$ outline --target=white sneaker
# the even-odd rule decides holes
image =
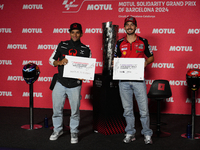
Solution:
[[[71,144],[75,144],[78,143],[78,134],[76,133],[71,133]]]
[[[135,135],[127,134],[124,135],[126,136],[123,140],[124,143],[129,143],[135,140],[136,140]]]
[[[61,132],[53,132],[49,139],[52,140],[57,140],[59,136],[61,136],[63,133],[63,131],[59,131]]]
[[[147,135],[145,136],[144,137],[145,144],[153,144],[153,142],[151,138],[151,136]]]

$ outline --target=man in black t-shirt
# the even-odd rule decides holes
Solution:
[[[69,29],[71,39],[66,41],[61,41],[58,46],[56,50],[54,51],[49,59],[49,63],[53,66],[58,68],[58,74],[57,81],[54,88],[52,93],[53,105],[53,114],[52,118],[54,129],[52,130],[54,130],[51,136],[50,135],[50,140],[57,140],[59,136],[63,135],[63,109],[66,97],[69,99],[71,110],[70,124],[71,142],[72,144],[77,143],[78,143],[78,134],[79,130],[78,129],[80,118],[80,114],[79,110],[81,97],[81,90],[82,80],[80,79],[75,79],[63,77],[63,71],[64,67],[68,62],[68,61],[65,57],[65,55],[77,56],[82,57],[91,57],[91,52],[89,48],[83,44],[81,43],[80,38],[81,38],[83,33],[81,24],[77,23],[74,23],[70,25],[70,31]]]

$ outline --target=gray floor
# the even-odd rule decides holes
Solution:
[[[143,140],[143,136],[140,135],[141,128],[139,116],[136,112],[136,128],[137,132],[136,137],[136,141],[128,144],[123,143],[122,141],[124,134],[107,135],[103,135],[98,133],[94,133],[93,128],[93,111],[81,111],[81,118],[79,139],[79,143],[74,145],[70,144],[70,137],[68,128],[66,128],[65,133],[58,140],[54,141],[49,141],[49,137],[53,131],[51,129],[42,127],[42,128],[34,130],[30,130],[22,129],[21,126],[29,123],[29,108],[14,108],[0,107],[0,150],[20,150],[24,149],[35,150],[95,150],[123,150],[134,149],[147,150],[151,149],[156,150],[199,150],[200,144],[200,140],[192,140],[181,137],[182,134],[186,132],[186,128],[187,124],[191,119],[191,115],[176,115],[162,114],[161,118],[162,122],[167,123],[161,126],[161,130],[171,133],[171,136],[162,138],[153,137],[153,145],[145,145]],[[49,119],[49,127],[52,123],[51,119],[52,111],[51,109],[34,109],[34,123],[39,124],[43,126],[45,114]],[[200,117],[196,115],[195,120],[195,133],[200,133]],[[68,126],[70,110],[64,110],[64,124]],[[156,114],[150,114],[151,122],[151,127],[154,131],[157,127],[152,123],[156,122]]]

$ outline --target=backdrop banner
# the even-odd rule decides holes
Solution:
[[[29,107],[29,87],[24,80],[22,74],[22,70],[24,65],[31,62],[37,65],[40,69],[40,75],[37,80],[33,85],[34,108],[52,108],[52,99],[51,95],[52,91],[49,89],[53,75],[57,72],[57,68],[50,65],[48,61],[52,53],[57,47],[60,41],[70,40],[68,29],[72,23],[76,22],[81,23],[83,30],[83,35],[80,41],[89,46],[92,52],[92,58],[96,58],[96,64],[95,73],[103,73],[103,69],[104,61],[103,62],[104,49],[102,45],[103,34],[102,23],[110,22],[114,25],[118,26],[118,40],[126,35],[124,28],[124,19],[128,16],[132,16],[136,18],[138,27],[136,31],[137,35],[147,39],[154,54],[155,61],[145,68],[145,78],[148,92],[153,81],[157,79],[164,79],[169,81],[172,91],[172,97],[163,101],[161,113],[178,114],[191,114],[191,107],[192,91],[187,87],[186,78],[187,70],[195,68],[200,69],[199,57],[200,53],[199,49],[200,45],[200,20],[199,16],[200,12],[200,1],[188,0],[173,1],[165,0],[159,1],[139,0],[59,0],[54,1],[36,0],[0,0],[0,17],[1,21],[0,28],[0,62],[1,74],[0,78],[1,82],[0,93],[0,106],[11,107]],[[92,101],[96,101],[92,97],[91,89],[93,84],[93,80],[84,80],[82,88],[82,97],[80,110],[93,110]],[[196,91],[196,114],[200,116],[200,92]],[[152,100],[149,100],[149,105],[150,111],[155,111],[156,105]],[[70,109],[69,104],[66,100],[65,109]]]

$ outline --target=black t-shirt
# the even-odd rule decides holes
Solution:
[[[58,45],[56,52],[53,58],[55,60],[59,60],[59,61],[65,58],[65,55],[77,56],[82,57],[91,57],[91,53],[90,48],[80,42],[80,40],[75,42],[71,40],[67,40],[69,41],[61,41]],[[60,66],[59,64],[58,69],[58,80],[62,85],[66,87],[71,88],[78,86],[82,84],[82,81],[77,79],[63,77],[63,70],[64,66],[62,65]]]

